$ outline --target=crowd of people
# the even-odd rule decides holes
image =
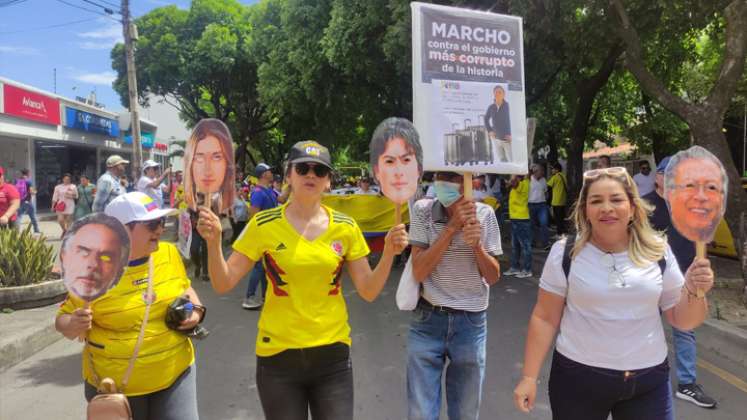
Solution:
[[[478,419],[485,373],[489,288],[505,276],[532,277],[533,253],[549,250],[542,270],[536,304],[529,320],[521,377],[513,393],[517,409],[528,412],[534,407],[543,361],[553,346],[549,390],[553,419],[674,419],[667,350],[661,315],[673,328],[678,384],[674,396],[707,408],[717,404],[696,382],[694,330],[707,316],[707,298],[698,293],[713,287],[713,272],[707,259],[695,257],[694,245],[675,231],[664,197],[664,175],[669,158],[661,160],[653,174],[648,160],[639,163],[640,172],[634,176],[602,157],[597,168],[585,172],[579,197],[566,217],[568,188],[560,163],[551,164],[549,180],[542,165],[533,165],[526,175],[504,179],[484,174],[473,177],[473,199],[465,199],[463,175],[450,172],[427,173],[423,189],[411,204],[409,229],[400,223],[387,231],[383,254],[373,269],[368,262],[369,248],[355,219],[322,204],[322,195],[332,189],[334,168],[327,148],[315,142],[299,142],[290,151],[283,169],[257,163],[252,177],[237,171],[231,178],[236,194],[231,205],[217,207],[188,195],[181,173],[147,160],[133,193],[121,181],[129,162],[116,155],[107,158],[107,170],[94,184],[82,176],[76,186],[68,173],[55,188],[52,206],[63,232],[76,228],[74,222],[93,212],[104,212],[125,224],[132,246],[124,273],[126,280],[89,306],[69,296],[55,319],[57,330],[70,339],[88,334],[83,367],[86,399],[94,397],[99,377],[123,378],[136,419],[198,419],[195,357],[188,332],[204,320],[206,312],[189,279],[208,280],[217,294],[227,293],[248,276],[249,282],[242,306],[248,310],[262,307],[256,340],[257,386],[266,419],[281,419],[349,419],[354,418],[351,333],[340,276],[345,268],[359,296],[369,302],[377,298],[389,277],[395,257],[410,246],[414,280],[420,284],[420,298],[412,315],[407,338],[407,398],[409,419],[438,419],[444,392],[449,419]],[[0,167],[0,226],[15,226],[18,217],[27,213],[38,231],[30,198],[35,191],[26,171],[11,185]],[[174,245],[159,241],[171,209],[190,210],[193,222],[192,262],[196,275],[189,276]],[[167,308],[174,298],[185,295],[198,308],[174,330],[164,325]],[[683,200],[698,200],[698,194],[725,194],[725,174],[716,174],[707,191],[679,181],[668,187],[681,192]],[[510,230],[512,249],[507,270],[500,267],[501,231]],[[152,301],[127,298],[145,285],[152,280],[155,294]],[[143,311],[153,305],[142,347],[137,343]],[[224,257],[223,218],[230,220],[232,252]],[[357,179],[359,194],[377,194],[367,176]],[[137,345],[140,355],[128,366],[128,359]],[[557,237],[550,238],[549,221],[554,220]],[[393,133],[405,143],[406,133]]]

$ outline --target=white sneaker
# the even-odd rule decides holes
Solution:
[[[515,276],[522,272],[513,268],[510,268],[510,269],[504,272],[503,275],[508,276]]]
[[[517,278],[525,278],[532,277],[532,272],[530,271],[522,271],[517,274],[516,275]]]
[[[263,304],[262,299],[256,296],[252,295],[247,298],[244,299],[242,303],[242,308],[250,310],[252,310],[260,308]]]

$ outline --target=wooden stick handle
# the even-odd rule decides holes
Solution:
[[[401,224],[401,204],[395,203],[395,226]]]
[[[464,196],[467,200],[471,200],[473,197],[472,174],[471,172],[467,172],[463,174],[464,190]]]
[[[695,243],[696,249],[696,258],[700,259],[701,258],[707,258],[707,255],[706,244],[707,243],[699,241]],[[704,298],[705,296],[703,290],[698,288],[696,292],[698,298]]]
[[[78,336],[78,341],[81,342],[85,342],[88,333],[86,332],[82,333]],[[86,301],[83,307],[83,309],[88,309],[90,306],[90,302],[88,302]]]

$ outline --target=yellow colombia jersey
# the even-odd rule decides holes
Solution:
[[[312,242],[301,236],[285,218],[286,205],[257,213],[233,245],[234,249],[254,261],[262,260],[268,284],[265,304],[260,317],[256,345],[256,355],[261,356],[270,356],[288,349],[306,348],[331,344],[337,342],[351,343],[347,311],[341,288],[341,276],[344,262],[358,259],[367,255],[369,250],[361,231],[353,219],[326,206],[322,206],[330,216],[329,228]]]
[[[152,304],[143,342],[125,393],[130,396],[147,394],[167,388],[194,362],[194,352],[191,341],[184,335],[168,328],[165,323],[166,309],[176,297],[183,295],[190,286],[180,255],[173,244],[160,242],[158,250],[152,254],[154,265],[154,290],[157,300]],[[148,262],[134,267],[127,267],[119,283],[103,296],[93,301],[90,306],[93,314],[93,325],[88,334],[89,345],[85,345],[83,357],[83,376],[90,384],[97,386],[89,370],[87,351],[92,351],[94,368],[99,378],[109,377],[115,380],[119,387],[138,337],[145,310],[143,295],[147,288]],[[67,297],[57,314],[70,313],[84,304],[76,298]]]

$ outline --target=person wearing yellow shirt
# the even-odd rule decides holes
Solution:
[[[371,270],[366,256],[370,252],[361,231],[352,218],[321,204],[323,191],[330,186],[332,167],[329,149],[313,141],[295,143],[289,154],[286,178],[293,192],[293,199],[284,205],[256,213],[233,246],[234,251],[226,262],[221,247],[221,228],[219,218],[207,208],[200,208],[198,230],[207,242],[209,273],[213,289],[221,295],[234,288],[256,263],[263,264],[268,282],[268,290],[264,306],[260,316],[256,341],[257,368],[256,383],[266,420],[306,420],[310,411],[313,419],[346,420],[354,418],[352,364],[350,357],[351,342],[348,315],[342,288],[342,268],[346,267],[357,293],[367,301],[373,301],[381,291],[390,273],[394,257],[402,252],[408,243],[407,233],[403,224],[392,227],[386,235],[383,254],[375,269]]]
[[[158,241],[163,232],[166,217],[174,213],[174,209],[159,209],[153,199],[141,192],[132,192],[117,197],[105,207],[105,213],[117,219],[125,226],[130,238],[129,262],[118,284],[102,296],[92,301],[88,307],[79,299],[69,296],[59,309],[55,322],[55,329],[71,340],[87,334],[83,355],[82,371],[85,382],[84,395],[89,402],[97,393],[98,381],[104,378],[112,378],[116,383],[117,389],[128,397],[134,420],[198,420],[194,350],[190,338],[184,333],[198,325],[204,317],[205,310],[190,283],[178,251],[173,244]],[[168,307],[177,298],[186,295],[194,305],[194,310],[178,327],[181,331],[169,329],[165,321]],[[145,315],[149,272],[151,263],[154,296],[141,345],[127,383],[123,382],[140,333],[142,320]]]
[[[559,162],[555,162],[551,168],[552,175],[551,176],[547,183],[548,188],[551,188],[552,194],[551,206],[553,211],[553,216],[556,226],[556,231],[558,236],[562,235],[566,233],[566,219],[567,189],[567,181],[565,175],[562,171],[562,167]]]
[[[509,217],[511,226],[512,244],[512,251],[510,261],[510,269],[505,272],[504,275],[515,276],[521,278],[531,277],[532,258],[531,253],[532,233],[528,203],[530,186],[529,180],[523,175],[513,175],[509,182]]]

